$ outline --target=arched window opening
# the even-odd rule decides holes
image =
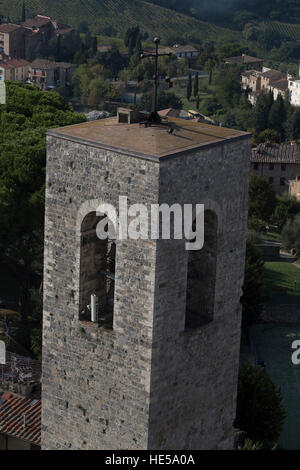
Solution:
[[[102,240],[98,238],[96,231],[97,226],[102,217],[97,216],[94,211],[85,217],[82,223],[81,230],[80,271],[80,320],[94,322],[109,329],[113,328],[114,295],[115,289],[115,277],[116,245],[115,240],[111,239]]]
[[[202,249],[188,252],[187,286],[185,328],[192,329],[198,328],[212,321],[214,314],[215,293],[216,281],[217,253],[217,217],[214,212],[207,210],[204,214],[204,245]]]

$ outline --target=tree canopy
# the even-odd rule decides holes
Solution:
[[[235,423],[235,427],[245,432],[247,437],[253,441],[263,443],[265,448],[272,448],[277,441],[281,433],[286,414],[282,404],[282,398],[280,392],[268,374],[260,366],[256,367],[249,363],[241,367],[239,375],[237,405],[237,410]]]
[[[262,254],[249,239],[247,242],[246,258],[245,273],[245,277],[243,289],[243,294],[241,301],[243,308],[243,327],[246,328],[252,324],[259,320],[263,305],[264,297],[264,262]]]
[[[0,105],[0,262],[10,273],[20,286],[20,293],[19,306],[23,322],[26,323],[30,301],[30,289],[37,275],[41,275],[43,244],[44,195],[46,151],[46,142],[45,135],[48,128],[73,124],[85,121],[85,116],[74,113],[72,109],[57,93],[40,91],[37,87],[13,82],[6,82],[7,90],[7,105]]]
[[[272,185],[266,180],[268,179],[255,175],[250,176],[249,197],[249,218],[255,218],[259,219],[263,221],[269,221],[271,217],[274,212],[276,204],[276,194],[274,190]]]

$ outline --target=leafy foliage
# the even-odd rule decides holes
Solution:
[[[74,113],[71,109],[58,94],[50,92],[42,92],[36,87],[18,83],[7,82],[7,104],[0,107],[0,261],[20,285],[20,297],[19,302],[22,321],[26,324],[29,313],[28,309],[30,302],[30,289],[41,275],[42,265],[44,205],[44,192],[46,145],[45,133],[48,128],[73,124],[85,121],[84,116]]]
[[[168,108],[181,109],[182,107],[182,100],[173,93],[171,92],[167,92],[163,90],[162,90],[158,92],[158,110],[160,110]],[[144,110],[150,111],[151,110],[152,100],[152,93],[151,91],[144,94],[143,95],[140,104],[141,109],[146,109]]]
[[[264,221],[269,221],[274,212],[276,205],[276,195],[272,185],[264,178],[253,174],[250,178],[249,197],[249,219],[254,217]]]
[[[286,414],[282,404],[282,398],[280,392],[268,374],[264,372],[262,366],[254,367],[251,363],[247,363],[240,369],[238,389],[237,408],[235,427],[244,431],[249,439],[255,442],[259,442],[263,443],[264,447],[272,448],[279,437],[281,432]]]
[[[300,256],[300,214],[296,216],[294,220],[289,220],[285,226],[284,227],[282,233],[282,237],[285,245],[287,249],[294,250],[295,253],[299,256]]]
[[[243,308],[243,328],[246,328],[252,324],[259,320],[262,309],[264,298],[264,261],[262,255],[252,242],[248,240],[247,241],[245,276],[243,290],[243,294],[241,301]]]
[[[300,214],[300,201],[297,200],[296,197],[287,194],[282,195],[276,195],[277,202],[276,203],[276,207],[274,213],[272,217],[272,223],[278,226],[281,231],[288,221],[294,219],[296,215]]]

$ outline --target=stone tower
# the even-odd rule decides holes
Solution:
[[[143,127],[119,112],[119,117],[50,130],[47,137],[47,162],[44,283],[43,350],[42,443],[43,449],[230,449],[233,444],[233,423],[235,416],[239,354],[241,314],[240,296],[243,282],[247,217],[247,200],[250,163],[250,134],[188,121],[172,119],[173,133],[164,126]],[[99,240],[96,234],[98,204],[105,202],[119,207],[119,196],[126,196],[129,204],[191,204],[205,204],[205,244],[201,251],[185,251],[185,240]],[[98,294],[101,313],[97,323],[91,321],[89,299],[92,294]]]

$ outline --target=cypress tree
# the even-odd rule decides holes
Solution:
[[[187,88],[187,99],[190,100],[192,93],[192,78],[190,72],[189,74]]]
[[[98,49],[98,45],[97,36],[95,35],[93,39],[92,50],[93,48],[93,53],[96,54]]]
[[[258,97],[257,102],[254,111],[254,127],[256,132],[261,132],[268,128],[268,124],[269,114],[271,108],[273,104],[273,95],[269,94],[265,95],[266,94],[262,94]]]
[[[26,9],[25,2],[23,2],[22,7],[22,12],[21,21],[24,22],[26,21]]]
[[[61,58],[61,37],[59,34],[57,38],[56,50],[56,54],[55,58],[58,62]]]
[[[198,95],[199,89],[199,76],[198,71],[195,76],[194,83],[194,88],[193,92],[195,99]]]
[[[286,120],[286,112],[284,103],[283,99],[281,95],[279,95],[277,99],[272,105],[269,113],[268,120],[268,128],[276,130],[280,135],[283,140],[284,137],[284,130],[283,125]]]

